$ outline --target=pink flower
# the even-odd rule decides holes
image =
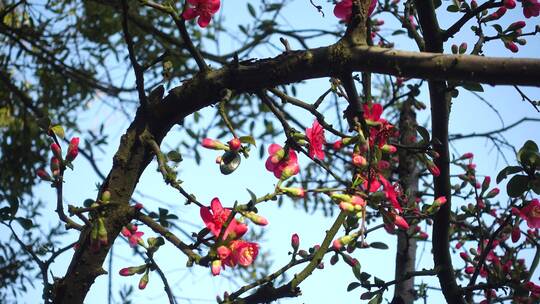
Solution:
[[[208,26],[213,14],[214,14],[219,10],[220,6],[220,0],[187,0],[188,6],[184,12],[182,13],[182,17],[186,20],[190,20],[196,18],[198,15],[199,17],[197,21],[199,26],[203,28]]]
[[[231,210],[223,208],[218,198],[214,198],[211,202],[211,207],[201,207],[200,212],[201,217],[204,222],[206,226],[215,236],[219,236],[222,228],[231,213]],[[232,219],[224,233],[223,238],[226,239],[230,236],[233,240],[240,237],[247,231],[247,225],[239,222],[235,219]]]
[[[275,177],[284,180],[298,173],[299,169],[296,152],[292,150],[289,150],[288,156],[289,157],[285,158],[285,151],[280,145],[276,144],[271,144],[268,149],[270,155],[267,160],[265,164],[267,170],[274,173]]]
[[[325,154],[322,148],[325,143],[324,130],[317,120],[315,120],[311,128],[306,128],[306,135],[308,139],[309,143],[309,156],[312,158],[317,158],[323,161]]]
[[[334,15],[338,18],[348,23],[350,20],[352,13],[352,7],[353,5],[352,0],[343,0],[339,2],[335,5],[334,11]],[[369,7],[368,12],[368,16],[370,16],[374,10],[376,6],[377,2],[377,0],[372,0]]]
[[[136,230],[139,228],[135,225],[131,225],[131,224],[127,226],[122,228],[121,232],[123,236],[128,238],[129,243],[131,247],[135,247],[138,243],[143,243],[142,237],[144,233]]]
[[[75,138],[72,138],[68,147],[66,158],[67,161],[72,161],[77,157],[78,153],[79,138],[77,137],[73,137]]]
[[[242,266],[247,266],[251,265],[256,258],[259,252],[259,248],[258,244],[241,240],[238,240],[231,242],[230,247],[232,251],[231,258],[233,264],[238,264]]]
[[[526,18],[535,17],[540,15],[540,3],[536,0],[522,0],[523,13]]]
[[[538,199],[533,199],[532,201],[519,211],[519,214],[521,218],[525,219],[529,228],[540,228],[540,203]]]

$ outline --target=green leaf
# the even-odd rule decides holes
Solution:
[[[254,146],[256,146],[256,142],[254,138],[251,136],[243,136],[239,138],[242,143],[248,143]]]
[[[380,292],[376,297],[372,298],[368,303],[369,304],[378,304],[382,303],[382,295]]]
[[[459,11],[459,7],[455,5],[451,5],[447,7],[447,11],[452,12],[457,12]]]
[[[461,86],[466,89],[470,91],[479,92],[484,92],[484,90],[481,84],[477,83],[467,82],[468,83],[463,83]]]
[[[372,248],[385,250],[389,248],[385,243],[379,242],[372,242],[374,243],[370,243],[370,247]]]
[[[251,199],[250,203],[253,204],[255,204],[257,200],[257,196],[249,189],[247,187],[246,189],[250,195]]]
[[[421,126],[416,126],[417,131],[420,135],[422,137],[423,141],[428,142],[430,141],[430,136],[429,131],[425,128]]]
[[[350,283],[347,287],[347,291],[349,292],[360,286],[360,283],[356,282],[354,282]]]
[[[441,6],[442,4],[442,0],[434,0],[433,2],[435,9]]]
[[[374,284],[378,286],[381,286],[385,284],[385,281],[382,280],[376,277],[374,277]]]
[[[371,276],[371,274],[364,272],[363,271],[360,275],[360,282],[366,282]]]
[[[514,175],[510,180],[507,185],[507,192],[510,197],[518,197],[522,195],[528,188],[528,183],[529,179],[527,176],[523,175]]]
[[[252,17],[256,17],[256,12],[254,7],[249,3],[248,2],[247,7],[249,12]]]
[[[352,270],[355,277],[360,281],[361,277],[362,277],[361,274],[361,267],[360,263],[357,263],[353,268],[352,266]]]
[[[183,159],[182,155],[177,151],[175,150],[173,150],[167,153],[167,157],[170,161],[178,163],[182,161]]]
[[[32,228],[33,226],[33,222],[29,219],[20,217],[16,217],[18,218],[15,218],[23,228],[23,229],[28,230]]]
[[[540,195],[540,179],[536,179],[530,182],[530,187],[536,194]]]
[[[507,167],[501,170],[497,176],[496,181],[498,183],[499,183],[503,180],[509,175],[517,173],[523,171],[523,168],[519,166],[507,166]]]
[[[392,36],[404,34],[407,32],[405,30],[399,29],[400,30],[396,30],[391,34]]]
[[[495,25],[492,25],[495,30],[499,33],[502,33],[503,31],[502,26],[498,24],[493,24]]]
[[[52,132],[57,136],[62,139],[64,139],[65,135],[65,132],[62,126],[60,125],[55,125],[51,127],[50,130]]]
[[[522,164],[527,166],[534,165],[535,165],[540,162],[540,155],[538,152],[538,147],[534,141],[528,140],[518,152],[517,157],[518,161]]]

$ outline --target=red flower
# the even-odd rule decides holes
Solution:
[[[143,242],[142,237],[144,233],[136,230],[139,228],[135,225],[128,225],[127,227],[123,227],[121,231],[122,235],[128,238],[130,246],[134,247],[138,244]]]
[[[221,230],[228,218],[231,213],[231,210],[223,208],[218,198],[214,198],[211,202],[211,207],[201,207],[200,212],[201,217],[204,222],[206,226],[215,236],[219,236]],[[223,237],[225,240],[229,236],[234,239],[241,237],[247,230],[247,225],[244,224],[235,219],[232,219],[224,233]]]
[[[520,210],[519,211],[519,216],[524,219],[525,219],[529,228],[540,228],[540,203],[538,199],[533,199],[529,204]]]
[[[380,118],[381,115],[383,111],[383,109],[382,105],[377,103],[372,103],[371,107],[367,104],[363,105],[364,114],[364,118],[372,122],[386,122],[386,120]]]
[[[309,143],[309,156],[312,158],[317,158],[323,161],[325,154],[322,149],[325,142],[324,134],[324,130],[317,120],[315,120],[311,128],[306,128],[306,135],[308,139]]]
[[[526,18],[535,17],[540,15],[540,3],[536,0],[522,0],[523,13]]]
[[[334,9],[334,15],[338,18],[346,22],[349,22],[352,14],[352,0],[343,0],[336,4],[336,5]],[[377,0],[372,0],[369,7],[368,12],[368,16],[370,16],[374,10],[376,6],[377,2]]]
[[[187,0],[188,6],[184,12],[182,13],[182,17],[186,20],[190,20],[196,18],[198,15],[199,17],[197,21],[199,26],[204,28],[204,27],[208,26],[213,14],[214,14],[219,10],[220,6],[220,0]]]
[[[296,152],[292,150],[289,150],[287,159],[285,156],[285,151],[280,145],[276,144],[271,144],[268,149],[270,155],[267,160],[265,164],[267,170],[274,173],[275,177],[279,178],[284,180],[298,173],[299,169]]]

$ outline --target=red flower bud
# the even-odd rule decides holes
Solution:
[[[514,53],[517,53],[519,50],[517,45],[512,41],[505,41],[504,44],[505,47]]]
[[[241,143],[240,139],[236,138],[234,138],[228,142],[230,149],[234,151],[238,151],[241,147]]]
[[[78,153],[79,138],[77,137],[73,137],[75,138],[72,138],[68,147],[66,158],[67,161],[72,161],[77,157]]]
[[[205,148],[216,150],[228,150],[229,148],[224,144],[217,140],[216,140],[209,138],[204,138],[202,142],[202,146]]]
[[[43,169],[38,169],[36,173],[38,177],[42,180],[47,181],[51,181],[53,180],[51,176]]]
[[[300,240],[298,234],[294,233],[291,238],[291,245],[295,253],[298,249]]]
[[[518,242],[521,236],[521,232],[519,227],[517,224],[516,227],[514,227],[511,233],[511,238],[513,243],[514,243]]]
[[[512,9],[515,8],[516,4],[515,0],[504,0],[503,2],[504,6],[508,9]]]
[[[58,160],[62,159],[62,153],[61,148],[58,144],[54,143],[52,143],[50,147],[53,154]]]
[[[402,217],[398,215],[395,215],[394,222],[396,226],[405,230],[409,228],[409,226],[405,219]]]

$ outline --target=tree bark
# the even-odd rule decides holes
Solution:
[[[400,149],[398,154],[399,160],[398,172],[400,184],[407,198],[407,207],[411,207],[415,205],[418,189],[418,170],[416,158],[413,153],[405,149]],[[414,232],[416,225],[411,225],[408,231],[398,230],[397,235],[397,248],[396,257],[395,278],[398,279],[406,273],[411,273],[415,271],[415,267],[417,243],[416,239],[411,237]],[[412,104],[412,100],[408,99],[403,104],[400,113],[399,127],[400,133],[400,143],[407,145],[413,144],[416,137],[416,116]],[[414,277],[407,280],[396,283],[393,303],[412,304],[415,300]]]

